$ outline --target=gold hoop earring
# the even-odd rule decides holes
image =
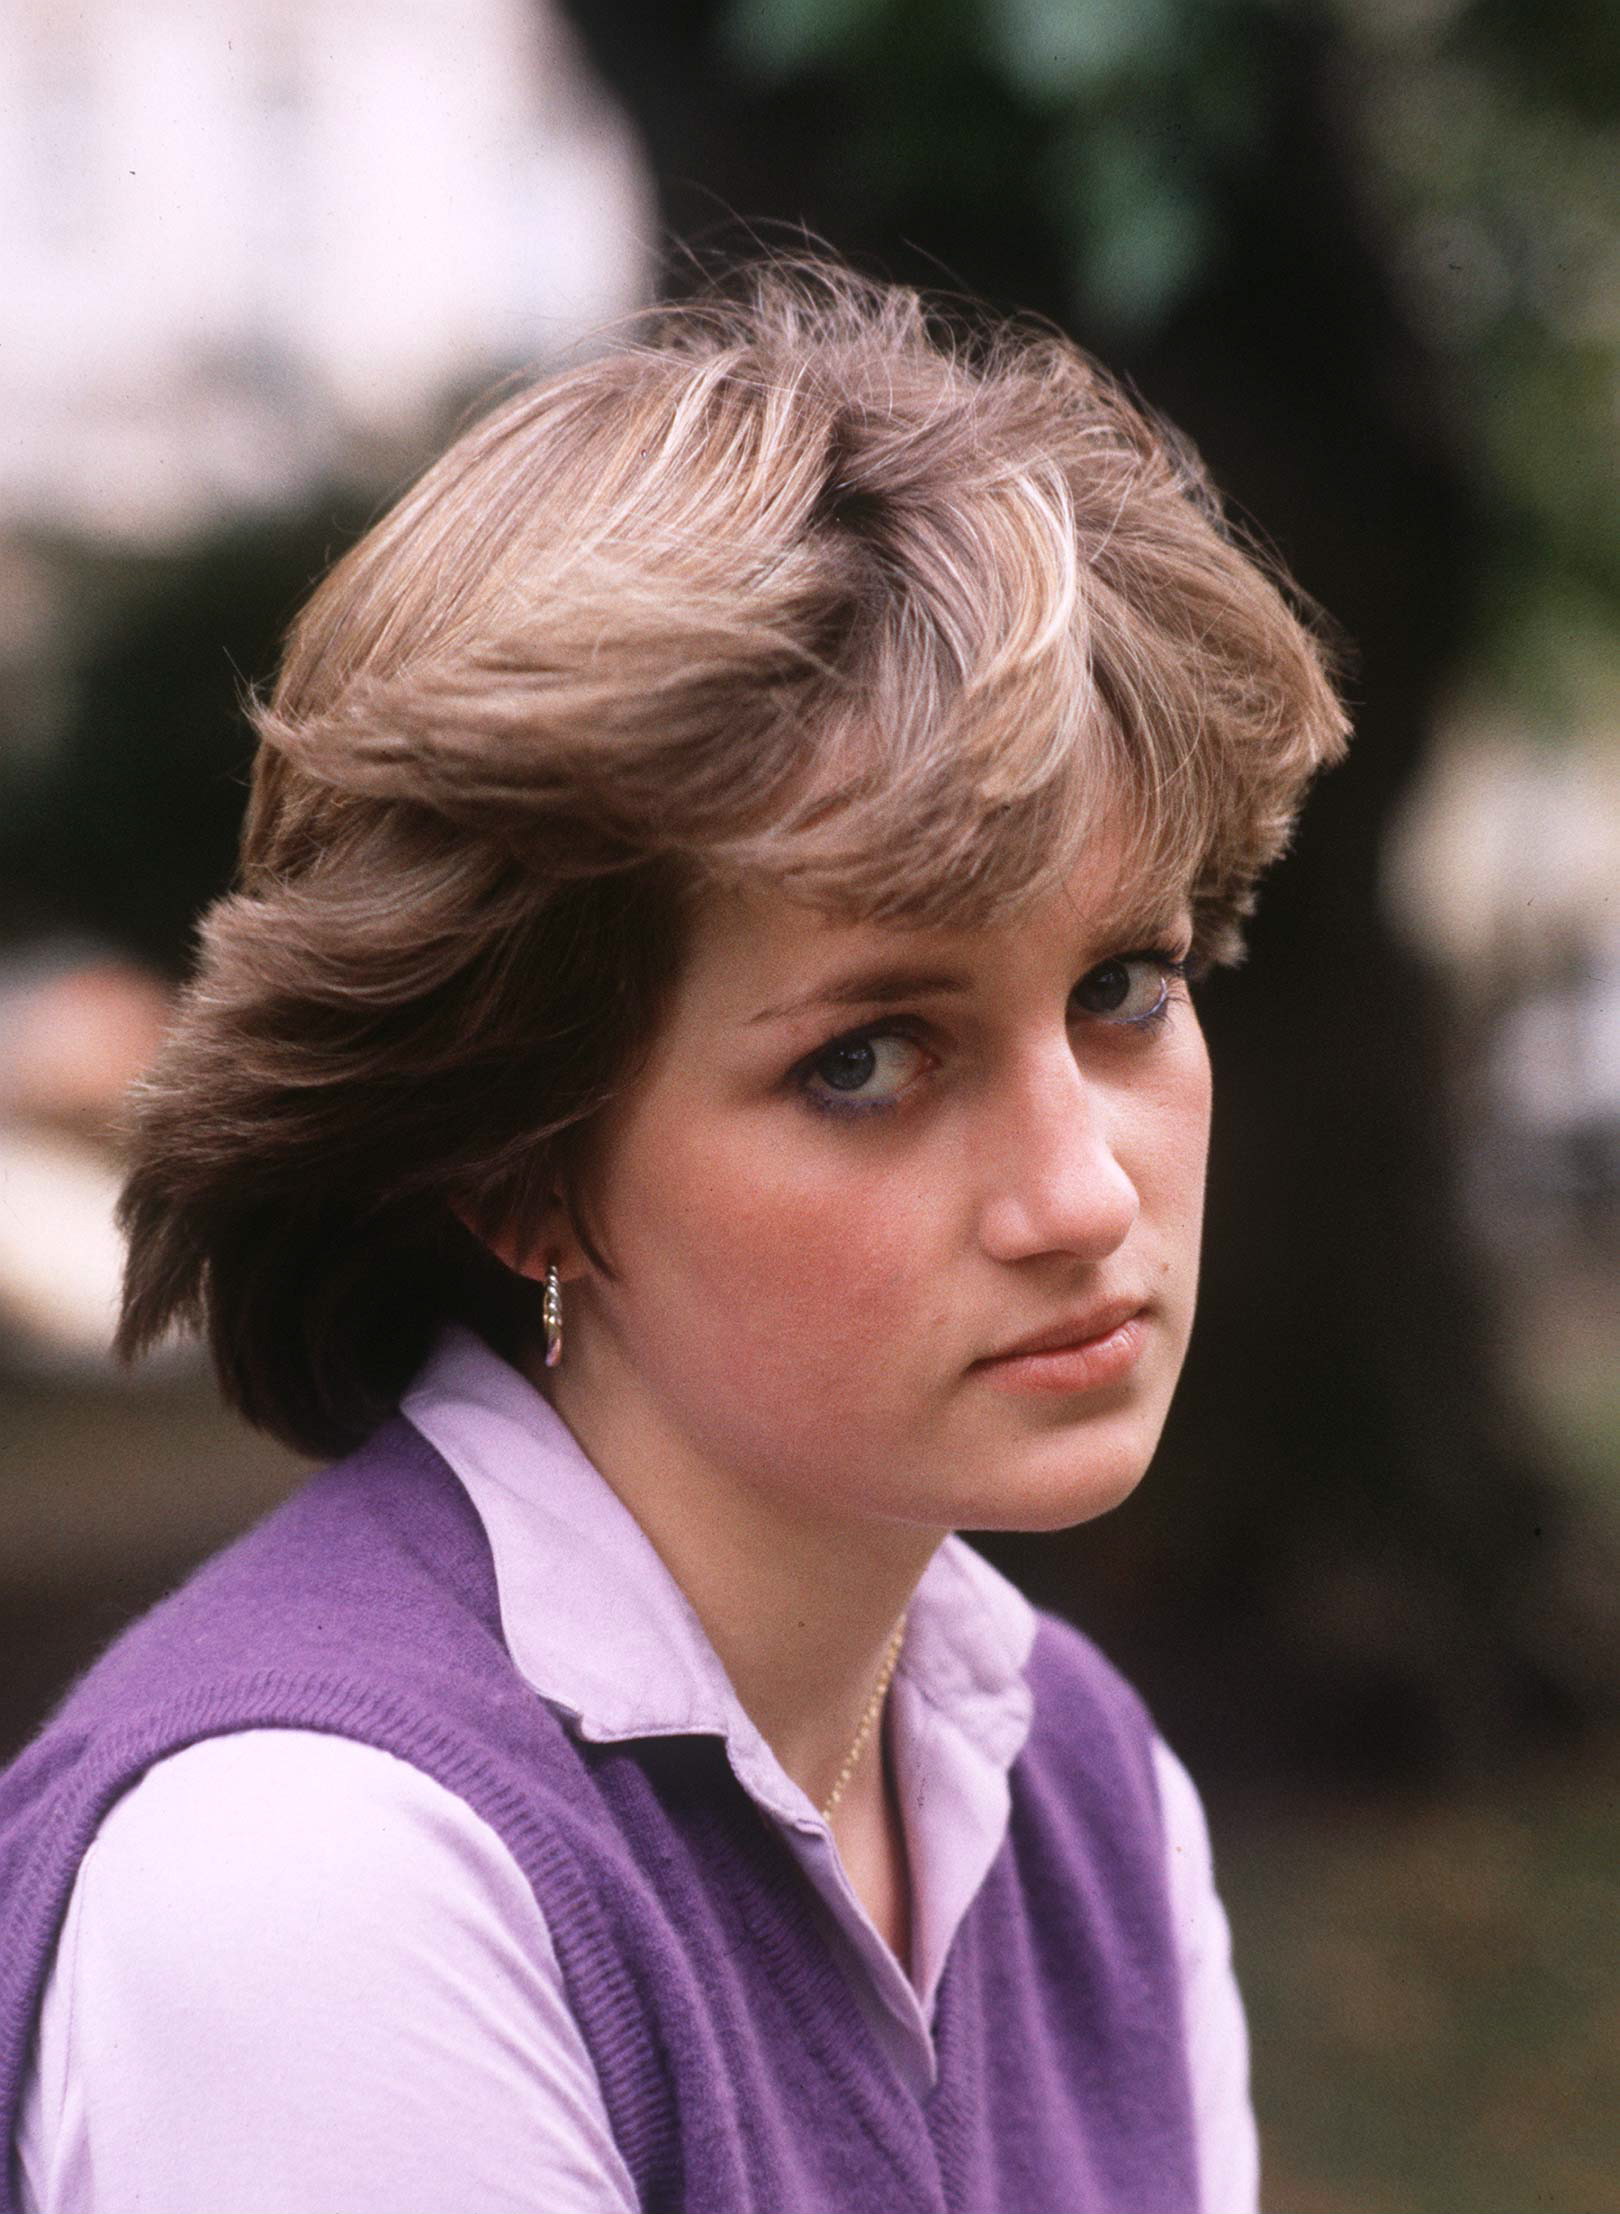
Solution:
[[[554,1261],[546,1268],[542,1306],[542,1322],[544,1337],[544,1363],[548,1369],[556,1367],[561,1360],[563,1348],[563,1317],[560,1273]]]

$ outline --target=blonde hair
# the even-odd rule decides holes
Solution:
[[[1237,543],[1193,454],[1060,334],[944,311],[824,261],[759,265],[511,398],[467,432],[325,579],[293,627],[274,694],[252,709],[260,743],[237,890],[212,909],[180,1021],[139,1099],[124,1214],[131,1250],[120,1344],[131,1355],[178,1318],[206,1328],[226,1394],[254,1420],[314,1452],[346,1446],[389,1410],[441,1319],[460,1313],[511,1352],[527,1326],[530,1286],[498,1268],[457,1221],[533,1220],[554,1188],[577,1202],[593,1116],[633,1071],[678,971],[683,917],[708,885],[762,882],[840,914],[921,924],[985,921],[1055,888],[1106,819],[1149,885],[1191,895],[1198,962],[1235,960],[1259,875],[1284,847],[1308,777],[1342,750],[1346,727],[1317,638],[1258,555]]]

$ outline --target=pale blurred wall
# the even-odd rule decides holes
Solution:
[[[315,481],[388,466],[431,430],[445,395],[557,347],[645,296],[656,220],[645,168],[628,125],[591,79],[565,28],[536,0],[97,0],[13,0],[0,15],[0,284],[5,330],[0,352],[0,524],[168,543],[236,508],[294,500]]]

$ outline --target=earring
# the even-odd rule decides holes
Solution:
[[[556,1367],[561,1359],[563,1347],[563,1322],[560,1271],[554,1261],[548,1264],[545,1274],[542,1307],[542,1321],[544,1337],[544,1362],[547,1369]]]

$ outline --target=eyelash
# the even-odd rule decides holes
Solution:
[[[813,1089],[817,1069],[828,1057],[839,1050],[897,1037],[920,1044],[924,1024],[903,1016],[864,1026],[829,1039],[796,1066],[791,1080],[807,1106],[817,1113],[848,1120],[896,1112],[903,1098],[862,1101],[854,1097],[838,1099]],[[1154,1007],[1137,1016],[1116,1017],[1100,1014],[1089,1018],[1116,1030],[1127,1030],[1138,1035],[1155,1031],[1166,1023],[1195,972],[1192,956],[1174,953],[1164,948],[1143,948],[1113,956],[1096,967],[1147,961],[1158,969],[1163,983]]]

